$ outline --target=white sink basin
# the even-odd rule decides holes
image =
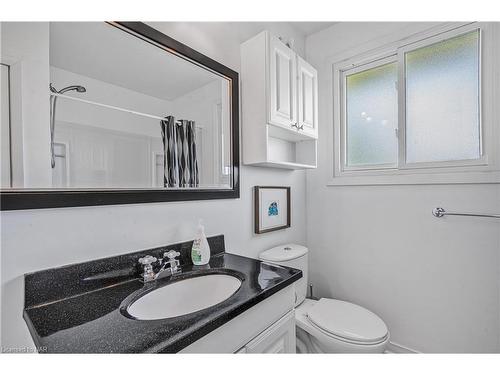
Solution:
[[[141,320],[149,320],[169,318],[175,317],[195,312],[217,304],[227,299],[235,293],[241,287],[241,280],[233,276],[222,274],[209,274],[211,275],[200,276],[179,281],[165,286],[155,290],[145,295],[129,306],[127,310],[130,315]]]

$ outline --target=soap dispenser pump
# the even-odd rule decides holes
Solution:
[[[192,261],[194,265],[198,266],[199,265],[204,265],[209,263],[210,257],[210,250],[208,242],[205,233],[204,227],[202,224],[202,220],[200,219],[198,224],[197,233],[193,243],[191,254]]]

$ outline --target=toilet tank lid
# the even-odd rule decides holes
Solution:
[[[307,254],[309,250],[305,247],[297,244],[284,244],[286,245],[281,245],[262,252],[260,253],[259,257],[261,260],[275,262],[280,262],[292,260],[303,256]]]

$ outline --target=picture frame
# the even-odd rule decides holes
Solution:
[[[260,234],[283,229],[291,227],[291,188],[286,186],[254,186],[254,215],[255,233]]]

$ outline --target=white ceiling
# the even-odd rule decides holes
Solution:
[[[211,72],[147,43],[110,25],[100,22],[52,22],[50,26],[50,64],[56,67],[158,98],[170,101],[209,83],[220,77]]]
[[[291,25],[296,29],[301,32],[304,36],[308,36],[322,30],[327,28],[337,23],[338,22],[290,22]]]
[[[50,27],[50,64],[56,67],[158,98],[171,101],[211,82],[220,77],[191,63],[181,59],[120,30],[113,26],[100,22],[51,22]],[[288,24],[300,34],[306,36],[333,25],[335,22],[289,22],[284,24]],[[268,23],[242,23],[233,29],[241,41],[248,39],[257,32],[255,30],[265,29]],[[217,27],[217,23],[212,23],[209,27]]]

